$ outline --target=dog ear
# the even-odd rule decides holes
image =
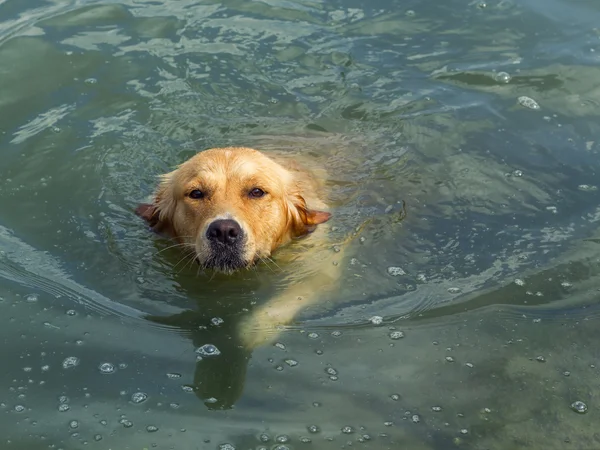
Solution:
[[[161,181],[154,197],[153,203],[140,203],[135,210],[136,215],[145,220],[153,231],[159,233],[168,233],[172,230],[171,223],[171,219],[174,207],[174,203],[173,196],[167,192],[170,185],[170,174],[166,174],[161,177]]]
[[[299,194],[292,196],[289,208],[289,219],[291,223],[291,227],[294,237],[300,237],[312,232],[316,227],[318,225],[326,222],[330,219],[331,215],[329,212],[314,210],[308,208],[305,199]]]

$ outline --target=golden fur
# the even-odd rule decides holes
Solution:
[[[173,171],[162,176],[152,203],[139,205],[136,212],[147,221],[155,231],[167,234],[195,252],[198,263],[208,269],[229,273],[250,266],[270,256],[280,247],[299,237],[306,236],[330,218],[326,205],[319,195],[319,180],[292,161],[276,160],[256,150],[243,147],[228,147],[205,150],[192,157]],[[309,239],[315,238],[318,244],[308,249],[321,255],[303,259],[312,266],[299,271],[307,275],[304,279],[291,285],[282,293],[251,314],[240,329],[240,337],[246,346],[254,347],[273,337],[279,325],[290,322],[298,311],[318,298],[317,293],[331,288],[339,277],[337,265],[333,260],[333,252],[327,245],[327,233],[314,233]]]

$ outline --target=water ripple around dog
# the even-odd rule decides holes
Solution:
[[[56,298],[65,297],[94,311],[107,315],[112,314],[126,320],[147,322],[143,319],[147,313],[132,307],[121,304],[110,299],[73,281],[60,267],[61,263],[46,253],[38,251],[20,240],[4,227],[0,227],[0,277],[32,289],[38,289],[51,295]]]

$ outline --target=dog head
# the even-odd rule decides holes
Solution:
[[[194,248],[198,262],[204,267],[227,273],[252,265],[292,239],[310,233],[318,224],[328,221],[330,213],[309,209],[302,194],[302,187],[294,175],[279,164],[259,151],[247,148],[231,148],[208,149],[197,154],[173,171],[162,176],[152,204],[140,204],[135,212],[147,221],[155,231],[169,234],[182,243]]]

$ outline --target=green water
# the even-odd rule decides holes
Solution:
[[[0,448],[5,449],[337,449],[600,449],[600,329],[600,177],[600,4],[594,0],[395,1],[313,0],[152,1],[0,0],[0,301],[2,364],[0,375]],[[240,349],[232,332],[239,321],[268,296],[278,272],[266,267],[229,279],[208,277],[181,263],[181,256],[147,231],[132,209],[151,192],[157,176],[203,148],[235,144],[312,156],[331,171],[332,223],[345,235],[369,221],[349,246],[337,297],[302,313],[275,343],[249,353]],[[198,361],[198,347],[214,344],[221,354]],[[576,400],[588,405],[585,415],[571,409]],[[532,98],[540,108],[528,108],[520,97]],[[400,267],[405,274],[392,277],[388,268]]]

